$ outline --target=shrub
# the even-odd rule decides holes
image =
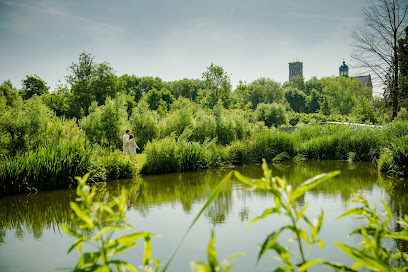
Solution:
[[[98,156],[94,158],[88,170],[90,171],[90,179],[97,180],[108,180],[133,177],[136,173],[136,168],[135,164],[130,156],[124,156],[121,151],[117,150],[111,152],[106,152],[106,154]]]
[[[382,147],[384,146],[383,135],[380,129],[367,127],[327,125],[323,126],[308,126],[295,131],[300,137],[302,143],[298,152],[306,155],[310,159],[346,160],[350,152],[355,153],[355,159],[366,161],[369,161],[377,158]]]
[[[184,172],[188,171],[197,170],[204,168],[206,163],[205,164],[203,153],[203,149],[199,143],[194,143],[182,141],[183,142],[178,142],[177,149],[177,154],[176,154],[178,162],[178,170]]]
[[[188,100],[184,100],[181,104],[179,109],[170,113],[164,118],[160,121],[160,135],[162,138],[173,134],[177,137],[181,135],[186,127],[191,127],[193,123],[193,118],[191,104]]]
[[[248,141],[234,141],[227,147],[228,153],[228,158],[232,165],[241,165],[252,162],[251,157],[250,151],[248,148]]]
[[[202,109],[198,109],[194,121],[193,129],[194,133],[193,133],[191,138],[193,141],[197,141],[201,143],[202,143],[207,139],[211,139],[215,138],[216,134],[216,120],[214,115],[206,112],[206,111]]]
[[[138,103],[137,108],[134,108],[131,116],[129,120],[131,124],[132,132],[134,134],[137,143],[140,148],[143,149],[148,141],[151,141],[159,136],[158,122],[160,118],[156,111],[150,110],[148,105],[146,101],[142,100]]]
[[[177,143],[175,139],[169,136],[159,140],[155,139],[151,142],[148,142],[145,147],[146,161],[141,170],[141,173],[153,173],[157,174],[161,173],[178,172],[178,160],[176,159]]]
[[[286,113],[284,106],[281,104],[274,103],[270,104],[266,104],[262,103],[257,106],[257,107],[254,113],[256,122],[257,121],[262,121],[266,124],[265,125],[269,127],[273,126],[277,127],[281,125],[287,124],[287,120]]]
[[[15,155],[17,152],[30,150],[43,146],[52,135],[49,135],[49,129],[52,128],[53,122],[57,119],[50,110],[42,103],[41,99],[35,96],[33,98],[17,104],[12,107],[6,109],[0,117],[0,149],[4,153],[10,155]]]
[[[120,148],[122,145],[121,137],[130,126],[128,122],[126,98],[125,96],[117,96],[113,99],[107,98],[104,105],[99,106],[94,101],[89,109],[89,115],[82,119],[79,123],[81,128],[85,131],[87,139],[92,143],[96,143],[106,147],[116,148]]]
[[[393,164],[393,162],[392,151],[388,148],[384,148],[381,152],[378,161],[378,170],[382,172],[388,172],[391,168]]]

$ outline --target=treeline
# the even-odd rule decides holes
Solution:
[[[340,152],[333,146],[343,142],[353,142],[353,133],[361,133],[347,129],[335,133],[348,136],[337,138],[328,133],[310,149],[302,137],[294,138],[278,132],[276,126],[289,125],[314,124],[327,121],[368,122],[383,122],[385,117],[384,111],[376,110],[371,91],[352,78],[314,78],[305,82],[300,78],[281,84],[270,79],[262,78],[248,84],[241,82],[233,92],[229,77],[222,67],[211,64],[200,79],[185,79],[166,83],[157,77],[117,76],[109,63],[95,63],[91,54],[82,53],[77,64],[71,64],[67,77],[70,87],[60,86],[55,93],[51,93],[43,80],[37,76],[28,76],[23,81],[24,89],[16,91],[8,80],[0,86],[0,194],[62,188],[73,185],[73,178],[91,171],[91,180],[105,180],[131,176],[136,172],[135,163],[128,157],[121,155],[121,137],[126,129],[131,129],[140,147],[147,152],[147,161],[142,171],[149,173],[192,170],[222,165],[258,162],[263,158],[271,159],[283,152],[281,156],[291,158],[299,154],[308,158],[329,159],[347,159],[350,152],[355,153],[357,159],[368,160],[373,153],[377,159],[381,148],[393,142],[394,136],[369,151],[368,146],[378,137],[371,133],[367,136],[363,151],[351,145]],[[407,112],[403,107],[398,118],[403,120],[407,118]],[[386,170],[396,164],[387,159],[387,165]],[[321,143],[328,148],[318,147]]]
[[[1,104],[10,104],[17,94],[25,100],[35,95],[41,96],[44,103],[60,117],[82,119],[90,113],[90,107],[94,105],[103,106],[108,97],[113,98],[118,95],[124,95],[127,105],[127,112],[130,117],[134,107],[142,100],[147,102],[151,110],[157,110],[160,115],[165,115],[170,109],[172,103],[181,97],[189,99],[204,109],[213,109],[220,101],[225,109],[259,110],[258,119],[266,119],[262,115],[269,110],[263,104],[269,105],[274,103],[283,108],[289,115],[317,113],[327,116],[334,115],[341,115],[355,122],[363,122],[380,123],[388,121],[388,113],[385,106],[385,102],[377,98],[373,98],[371,89],[362,87],[362,83],[353,78],[333,77],[318,79],[314,77],[306,81],[300,77],[291,82],[280,83],[268,78],[260,78],[249,83],[241,82],[234,90],[227,72],[222,67],[212,64],[204,72],[201,79],[185,79],[166,82],[158,77],[140,77],[133,75],[126,75],[118,76],[108,62],[96,63],[92,55],[82,52],[77,63],[73,63],[68,69],[68,74],[65,78],[69,85],[58,85],[53,93],[49,93],[49,88],[43,80],[36,75],[28,76],[22,80],[23,90],[14,90],[9,81],[4,82],[0,90]],[[277,125],[286,124],[283,119],[276,123],[267,125]],[[298,118],[285,120],[293,125]]]

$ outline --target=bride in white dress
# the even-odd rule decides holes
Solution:
[[[139,151],[140,149],[137,145],[135,141],[135,139],[133,135],[131,134],[130,133],[128,142],[129,144],[129,154],[131,157],[136,156],[136,147]]]

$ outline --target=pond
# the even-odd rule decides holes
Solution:
[[[353,192],[362,192],[371,204],[376,205],[383,211],[382,200],[390,205],[395,217],[408,213],[408,202],[405,191],[391,189],[390,180],[385,174],[377,172],[375,165],[365,162],[353,163],[333,161],[307,161],[305,162],[286,162],[270,165],[274,175],[282,177],[295,186],[319,173],[341,170],[341,174],[308,192],[298,200],[300,207],[308,203],[307,215],[317,218],[324,209],[324,219],[320,237],[325,243],[324,251],[317,247],[313,249],[312,257],[322,257],[326,260],[352,264],[352,260],[334,245],[334,240],[356,246],[360,240],[358,236],[347,235],[362,222],[358,219],[348,217],[337,219],[347,208],[344,203],[353,198]],[[206,260],[206,249],[212,230],[214,230],[218,259],[222,260],[233,254],[241,252],[246,254],[234,260],[235,266],[233,271],[272,271],[278,262],[271,257],[272,253],[266,253],[257,265],[258,247],[270,233],[276,230],[286,222],[286,218],[275,216],[264,219],[246,227],[247,223],[256,216],[261,215],[264,209],[273,206],[272,196],[262,192],[250,190],[239,182],[232,180],[214,202],[204,213],[190,232],[170,266],[168,271],[189,271],[190,260]],[[43,271],[48,269],[69,270],[75,266],[79,255],[75,250],[67,255],[67,250],[74,240],[62,231],[61,222],[69,223],[70,217],[69,202],[75,200],[75,190],[67,190],[44,192],[29,196],[11,196],[0,198],[0,271]],[[152,247],[152,257],[158,259],[164,264],[188,227],[221,179],[227,174],[230,169],[212,169],[205,171],[139,177],[135,180],[124,180],[109,182],[102,187],[112,195],[119,195],[122,186],[126,187],[128,199],[126,215],[129,223],[139,231],[148,231],[155,234],[160,234],[162,238],[153,238]],[[123,259],[135,265],[142,264],[143,245],[139,244],[124,255]],[[233,168],[250,177],[257,178],[263,176],[260,164]],[[326,267],[317,267],[312,271],[328,271]],[[296,248],[295,244],[290,244],[292,248]]]

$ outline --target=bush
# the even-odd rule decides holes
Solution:
[[[177,147],[177,143],[175,139],[169,136],[159,140],[155,139],[151,142],[148,142],[145,147],[146,161],[141,170],[141,173],[152,173],[157,174],[161,173],[178,172],[178,162],[176,156]]]
[[[136,108],[134,108],[131,116],[129,121],[131,122],[132,133],[135,137],[137,144],[143,150],[148,141],[151,141],[159,136],[159,132],[158,123],[160,118],[156,111],[149,110],[149,106],[146,101],[142,100],[138,104]]]
[[[49,130],[52,128],[53,124],[58,118],[54,116],[50,109],[48,109],[36,95],[34,97],[26,101],[17,104],[5,110],[3,114],[0,117],[0,149],[3,154],[14,155],[18,152],[34,149],[44,145],[54,135],[50,135]]]
[[[113,152],[106,152],[106,154],[94,158],[88,170],[90,171],[90,178],[97,181],[102,180],[108,180],[133,177],[136,173],[136,167],[130,156],[123,155],[121,151],[117,150]]]
[[[278,126],[287,124],[287,120],[286,113],[284,106],[281,104],[274,103],[270,104],[266,104],[262,103],[257,106],[257,107],[254,113],[256,122],[257,121],[262,121],[266,124],[265,125],[269,127],[273,126],[278,127]]]
[[[195,141],[202,143],[207,139],[214,139],[216,134],[216,120],[214,115],[206,112],[205,110],[201,109],[199,109],[196,114],[194,121],[193,132],[194,130],[194,132],[191,137],[192,140]]]
[[[378,160],[378,170],[382,172],[387,172],[392,169],[391,168],[393,164],[393,160],[392,151],[388,148],[384,148],[381,152],[380,156]]]
[[[249,163],[253,162],[252,161],[250,150],[248,148],[248,141],[235,141],[231,143],[231,145],[227,147],[228,153],[227,159],[232,163],[230,164],[237,165],[241,165]]]
[[[206,141],[202,144],[188,142],[183,139],[175,140],[175,138],[169,136],[160,140],[154,140],[146,145],[146,161],[141,170],[142,173],[157,174],[183,171],[182,172],[202,169],[210,167],[216,167],[224,165],[231,162],[229,156],[228,149],[217,145],[214,140],[210,142]]]
[[[178,161],[178,170],[182,172],[197,170],[205,168],[206,163],[204,159],[203,149],[199,143],[195,143],[187,142],[183,141],[178,143],[176,156]]]
[[[168,136],[172,134],[177,137],[181,135],[186,127],[191,127],[193,123],[193,118],[191,104],[188,100],[184,100],[181,104],[180,108],[170,113],[164,118],[160,121],[160,134],[162,138]]]
[[[378,161],[378,167],[380,171],[386,172],[390,172],[398,176],[408,176],[408,136],[406,135],[401,138],[395,139],[390,148],[385,148],[382,153]]]
[[[125,96],[117,96],[113,99],[107,98],[104,105],[100,106],[94,101],[89,109],[89,115],[82,119],[79,123],[81,128],[85,131],[87,139],[92,143],[97,143],[104,147],[119,148],[122,146],[122,142],[121,137],[130,126],[128,122],[126,98]]]

